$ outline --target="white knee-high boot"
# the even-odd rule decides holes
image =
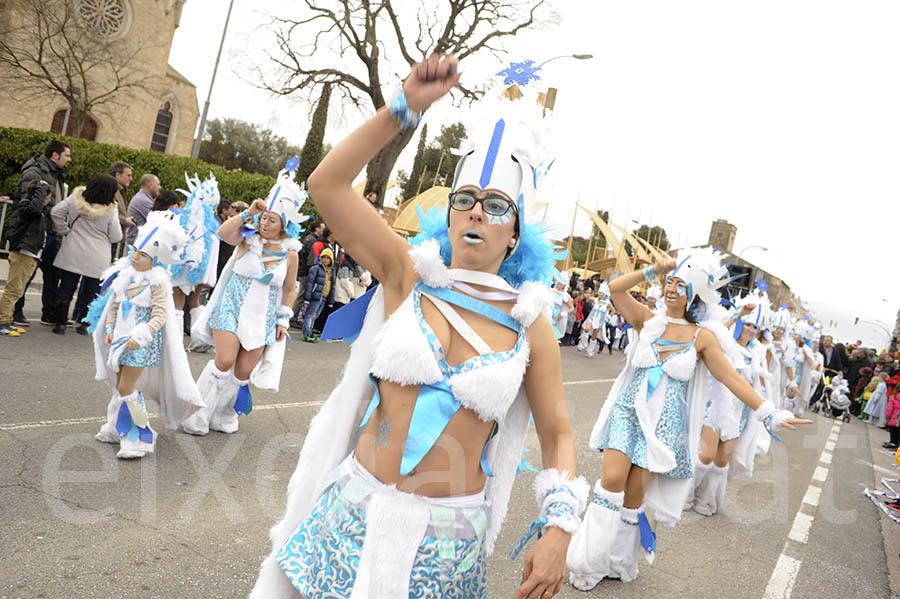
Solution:
[[[122,399],[117,389],[113,389],[112,393],[112,397],[107,406],[107,421],[103,424],[95,435],[95,440],[105,443],[118,444],[120,440],[116,427],[117,418]]]
[[[577,346],[577,350],[583,352],[587,349],[589,341],[590,333],[586,331],[581,334],[579,338],[579,342]]]
[[[620,511],[620,519],[610,553],[610,578],[618,578],[624,582],[629,582],[638,577],[638,558],[640,550],[640,534],[638,519],[644,508],[633,509],[622,507]]]
[[[694,467],[694,471],[691,488],[686,499],[685,505],[683,508],[684,511],[691,510],[694,505],[698,488],[703,484],[712,464],[705,464],[698,460]]]
[[[157,434],[150,426],[149,419],[143,397],[139,392],[135,391],[131,394],[121,398],[119,413],[121,419],[123,408],[128,410],[132,423],[131,430],[120,438],[120,449],[116,457],[122,459],[139,458],[154,451]]]
[[[596,353],[598,342],[596,339],[592,339],[589,343],[585,352],[586,357],[593,357]]]
[[[724,502],[728,476],[729,466],[720,467],[714,464],[711,464],[705,479],[700,485],[696,487],[694,504],[693,508],[695,512],[707,516],[714,515],[720,511]]]
[[[206,353],[212,346],[196,339],[191,336],[187,349],[192,352],[199,353]],[[190,308],[191,326],[193,327],[194,323],[198,322],[204,309],[203,305],[195,308]]]
[[[184,311],[177,308],[174,312],[174,318],[177,325],[177,329],[182,338],[184,334]]]
[[[204,406],[196,411],[189,417],[182,422],[182,428],[187,433],[202,436],[208,434],[210,427],[210,421],[217,405],[221,387],[232,378],[231,371],[220,371],[215,365],[215,361],[210,359],[197,381],[197,384]]]
[[[211,415],[209,424],[209,428],[213,430],[225,433],[233,433],[237,431],[239,426],[238,414],[234,411],[234,406],[237,395],[241,387],[249,384],[249,379],[245,380],[240,380],[232,374],[223,380],[219,389],[219,393],[217,397],[216,406]]]
[[[611,551],[620,524],[622,507],[624,500],[624,492],[614,493],[602,488],[601,481],[597,480],[594,487],[593,499],[588,505],[580,527],[573,536],[568,549],[567,564],[570,573],[569,578],[572,585],[581,590],[586,591],[590,590],[611,573],[610,566]]]

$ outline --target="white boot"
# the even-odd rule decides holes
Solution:
[[[157,434],[150,426],[149,419],[143,397],[138,391],[121,398],[121,404],[129,404],[131,414],[142,413],[146,421],[146,426],[140,427],[138,422],[133,422],[131,432],[120,439],[120,449],[116,457],[122,459],[140,458],[154,451]],[[141,428],[149,432],[150,440],[143,439],[139,436]]]
[[[174,319],[177,326],[177,331],[182,339],[184,335],[184,311],[177,308],[174,312]]]
[[[215,365],[215,361],[210,359],[197,381],[197,386],[204,405],[182,422],[182,428],[186,433],[202,436],[208,434],[210,427],[210,421],[217,404],[217,400],[223,383],[231,378],[231,371],[221,372]]]
[[[192,337],[191,338],[186,350],[196,353],[206,353],[212,346],[196,339]],[[190,308],[191,325],[199,321],[201,313],[202,313],[204,309],[203,305],[195,308]]]
[[[103,443],[118,444],[120,440],[116,427],[118,413],[122,400],[116,388],[112,392],[112,397],[107,407],[107,422],[102,425],[95,436],[95,440]]]
[[[698,460],[694,468],[694,472],[691,487],[688,493],[685,504],[683,508],[684,511],[691,510],[694,505],[698,487],[703,484],[706,477],[712,464],[705,464]]]
[[[221,382],[215,406],[212,412],[209,424],[209,429],[225,433],[233,433],[237,431],[239,427],[239,423],[238,416],[234,409],[234,404],[240,387],[249,383],[249,380],[239,380],[232,374]]]
[[[579,342],[577,346],[577,351],[584,352],[587,348],[589,340],[590,334],[589,332],[583,332],[579,338]]]
[[[642,509],[632,509],[624,507],[620,509],[620,520],[610,552],[610,578],[618,578],[623,582],[629,582],[638,577],[638,558],[640,550],[640,534],[638,522],[639,515],[642,513]]]
[[[596,353],[598,342],[596,339],[592,339],[588,344],[587,349],[585,353],[586,357],[592,358]]]
[[[588,505],[580,527],[571,538],[567,555],[570,583],[575,587],[586,592],[595,587],[603,578],[611,575],[610,562],[611,552],[621,518],[620,514],[624,499],[624,492],[614,493],[602,488],[601,481],[597,480],[594,487],[593,499]]]
[[[705,516],[709,516],[719,513],[724,503],[728,474],[729,466],[721,467],[711,464],[704,481],[696,487],[695,494],[695,499],[693,508],[695,512]]]

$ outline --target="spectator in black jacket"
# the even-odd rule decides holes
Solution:
[[[317,255],[314,251],[313,246],[318,242],[324,240],[324,235],[326,228],[324,222],[316,220],[312,223],[309,232],[303,240],[301,249],[298,256],[299,261],[298,276],[298,287],[296,299],[293,308],[295,316],[291,321],[291,325],[296,328],[303,328],[302,319],[300,314],[304,300],[306,283],[311,267],[316,264]]]
[[[842,373],[844,367],[843,362],[842,350],[833,345],[833,337],[830,335],[825,335],[818,351],[824,356],[824,364],[825,374],[831,378],[838,374]]]
[[[24,328],[13,326],[13,315],[15,303],[23,296],[28,282],[36,269],[46,233],[45,229],[50,221],[49,217],[52,199],[48,182],[35,180],[31,182],[23,195],[15,205],[6,236],[10,244],[8,277],[0,303],[0,335],[17,336],[25,332]]]
[[[303,302],[298,316],[303,317],[303,335],[304,341],[315,343],[316,339],[313,335],[313,325],[325,306],[330,306],[334,304],[335,282],[335,273],[333,251],[329,248],[323,248],[320,253],[319,260],[309,272]]]
[[[49,184],[50,207],[62,202],[65,195],[65,181],[68,177],[67,166],[71,160],[71,149],[65,141],[53,140],[46,144],[43,154],[31,158],[22,166],[20,181],[15,194],[16,201],[24,196],[29,185],[34,181],[45,181]],[[40,253],[40,268],[42,272],[42,305],[41,324],[54,325],[55,303],[59,274],[53,264],[61,242],[61,237],[55,233],[48,216],[46,226],[46,235]],[[30,324],[24,313],[24,305],[25,295],[24,290],[14,309],[13,319],[16,324],[26,326]],[[34,276],[33,272],[25,288],[25,292]]]

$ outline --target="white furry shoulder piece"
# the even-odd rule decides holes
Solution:
[[[511,311],[511,315],[526,328],[530,327],[540,314],[544,313],[550,317],[552,306],[555,298],[552,290],[548,285],[534,281],[528,281],[520,285],[518,301]]]
[[[283,251],[293,251],[297,252],[301,249],[302,245],[300,241],[296,239],[288,237],[281,241],[281,246]]]
[[[452,278],[440,255],[440,245],[437,240],[429,239],[416,246],[412,247],[408,252],[414,263],[416,270],[424,283],[430,287],[449,287],[452,283]]]

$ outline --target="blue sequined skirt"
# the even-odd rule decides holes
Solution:
[[[162,338],[163,332],[161,327],[153,336],[148,344],[143,347],[133,350],[125,349],[119,359],[119,365],[133,367],[159,367],[161,362],[162,350]],[[135,324],[149,322],[151,315],[152,307],[147,307],[133,306],[132,308],[135,312]]]
[[[237,335],[242,306],[254,280],[250,277],[236,273],[232,273],[222,294],[213,308],[208,319],[208,327],[212,330],[218,330],[230,332]],[[265,345],[274,345],[276,341],[276,307],[278,288],[269,286],[269,296],[265,324],[266,330]]]
[[[338,480],[329,486],[317,501],[310,514],[275,557],[293,585],[305,599],[350,599],[359,568],[366,531],[367,502],[377,486],[343,466]],[[487,504],[476,508],[459,508],[431,506],[432,518],[416,554],[409,576],[409,598],[479,599],[487,597],[486,558],[483,543],[487,522]]]
[[[600,440],[600,448],[617,450],[627,455],[632,464],[649,470],[647,458],[647,444],[634,407],[635,401],[646,401],[646,398],[637,398],[637,393],[648,370],[637,368],[634,376],[622,395],[616,399]],[[689,435],[686,401],[687,383],[665,376],[662,383],[666,385],[665,400],[663,409],[656,427],[656,435],[675,455],[676,467],[663,475],[670,477],[682,479],[693,477],[692,460],[688,447]]]

